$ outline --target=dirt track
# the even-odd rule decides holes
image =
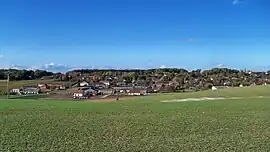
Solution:
[[[124,97],[119,97],[119,100],[117,100],[117,97],[113,97],[103,98],[91,98],[83,101],[88,101],[103,102],[115,102],[125,100],[125,99],[136,98],[135,96],[126,96]]]

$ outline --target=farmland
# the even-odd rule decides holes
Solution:
[[[127,99],[122,100],[118,102],[93,102],[57,101],[41,99],[36,100],[24,99],[0,100],[0,120],[1,126],[0,147],[0,151],[112,151],[270,151],[270,103],[270,86],[260,86],[258,87],[236,88],[213,91],[206,91],[190,93],[181,93],[159,94],[150,96]],[[196,98],[199,97],[244,97],[241,99],[230,99],[210,101],[171,103],[162,103],[161,100],[168,100],[190,98]]]

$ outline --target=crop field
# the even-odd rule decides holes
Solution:
[[[261,87],[239,88],[191,93],[183,93],[161,94],[150,96],[126,99],[116,102],[57,101],[41,99],[34,100],[28,99],[24,99],[0,100],[0,122],[1,126],[0,135],[0,151],[38,151],[36,152],[79,151],[159,151],[163,152],[172,151],[242,151],[249,152],[270,151],[270,97],[270,86],[259,86]],[[191,102],[160,102],[164,100],[170,100],[190,98],[197,98],[200,97],[242,97],[231,99]]]

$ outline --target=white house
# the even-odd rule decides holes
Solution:
[[[143,95],[147,95],[147,90],[145,89],[132,89],[134,90],[130,90],[128,93],[128,95],[137,96]]]
[[[217,90],[218,89],[214,86],[213,85],[211,89],[213,90]]]
[[[13,89],[9,92],[14,93],[21,95],[21,89]]]
[[[80,87],[89,86],[89,83],[85,81],[81,82],[79,84]]]
[[[102,81],[103,84],[107,86],[111,85],[110,84],[110,82],[108,81]]]
[[[74,99],[78,98],[81,99],[79,98],[84,98],[85,96],[85,95],[83,90],[79,90],[73,93],[73,97]]]
[[[212,86],[212,88],[210,89],[215,90],[221,89],[230,88],[228,86]]]

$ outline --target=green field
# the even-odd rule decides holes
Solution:
[[[140,97],[117,102],[104,103],[98,102],[61,101],[37,100],[24,99],[0,100],[0,120],[1,126],[0,147],[0,151],[76,151],[156,151],[160,151],[164,152],[171,151],[247,151],[255,152],[264,151],[270,151],[270,97],[270,86],[259,86],[261,87],[241,88],[237,88],[214,91],[210,91],[191,93],[182,93],[162,94],[145,97]],[[228,100],[172,103],[162,103],[161,100],[178,99],[191,97],[245,97],[242,99]]]

